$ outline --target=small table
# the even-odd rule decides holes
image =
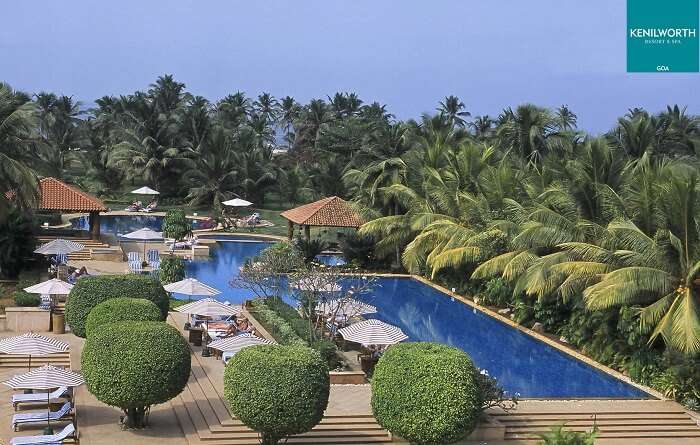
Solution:
[[[201,346],[202,344],[203,333],[203,329],[200,327],[191,327],[189,331],[189,342],[196,346]]]

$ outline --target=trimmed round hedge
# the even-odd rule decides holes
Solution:
[[[143,427],[144,415],[147,407],[170,400],[181,392],[187,383],[191,369],[190,351],[186,341],[175,328],[163,322],[141,321],[123,321],[104,325],[93,331],[86,341],[81,358],[82,371],[89,391],[101,402],[123,409],[127,415],[127,425],[136,428]]]
[[[329,372],[327,365],[318,352],[307,347],[291,346],[261,345],[246,348],[237,353],[226,366],[224,377],[224,395],[231,412],[247,426],[261,433],[262,444],[276,444],[284,437],[309,431],[319,423],[327,406],[330,386]]]
[[[482,399],[477,381],[477,370],[468,355],[461,350],[441,344],[420,342],[398,344],[390,347],[380,359],[375,368],[371,384],[372,390],[371,404],[374,415],[380,425],[413,444],[444,444],[459,441],[474,429],[479,418]]]
[[[126,275],[115,275],[89,276],[81,278],[72,289],[67,299],[65,310],[66,321],[75,335],[82,337],[86,337],[85,325],[88,315],[93,308],[103,301],[115,298],[138,298],[152,301],[161,310],[161,320],[165,320],[168,312],[169,298],[167,293],[159,282],[147,276],[132,274]]]
[[[100,303],[89,312],[85,325],[86,336],[88,337],[98,328],[103,325],[123,321],[161,321],[162,315],[160,309],[152,302],[148,300],[135,298],[113,298]]]

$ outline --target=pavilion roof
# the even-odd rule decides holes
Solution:
[[[295,224],[313,226],[340,227],[352,227],[356,228],[362,225],[364,222],[360,216],[356,213],[348,202],[336,196],[332,196],[282,212],[281,216]]]
[[[40,189],[41,200],[38,208],[44,210],[53,210],[76,211],[84,212],[91,211],[106,211],[107,209],[103,202],[97,198],[86,193],[73,186],[67,184],[55,178],[50,177],[39,180]]]

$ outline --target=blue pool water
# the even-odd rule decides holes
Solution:
[[[400,327],[409,337],[409,341],[433,341],[455,346],[467,352],[478,367],[485,369],[510,392],[533,398],[649,398],[647,394],[527,335],[430,287],[411,278],[380,278],[372,293],[358,297],[377,307],[378,313],[371,316]],[[270,244],[259,242],[227,242],[218,244],[209,260],[188,262],[186,273],[222,291],[219,300],[239,304],[252,297],[250,291],[232,288],[229,283],[247,258],[254,256]]]
[[[155,231],[162,231],[163,216],[157,216],[145,214],[121,215],[102,215],[100,218],[100,233],[116,235],[129,233],[144,228],[149,228]],[[73,229],[84,230],[89,230],[89,221],[87,216],[71,219],[71,224]],[[199,220],[192,220],[193,224],[193,229],[197,229]]]

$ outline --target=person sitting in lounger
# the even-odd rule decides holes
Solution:
[[[232,337],[238,335],[239,331],[239,330],[235,322],[230,324],[229,324],[225,331],[223,333],[219,338],[225,338]]]
[[[150,212],[154,211],[157,207],[157,202],[156,200],[152,200],[142,211],[146,212]]]

